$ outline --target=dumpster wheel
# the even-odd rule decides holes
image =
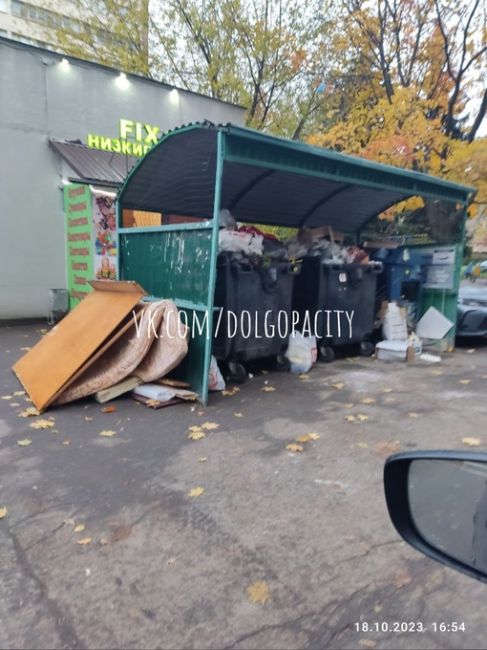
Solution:
[[[247,377],[247,372],[245,368],[241,363],[234,361],[229,361],[227,365],[227,369],[228,379],[233,382],[242,384],[246,381]]]
[[[369,357],[373,355],[375,351],[375,345],[369,341],[362,341],[360,344],[360,356],[367,357]]]
[[[328,346],[323,345],[318,347],[318,354],[319,360],[326,363],[332,363],[335,359],[335,353],[334,349]]]
[[[291,365],[289,359],[282,353],[281,353],[276,356],[275,361],[275,366],[276,370],[285,372],[289,372],[290,370]]]

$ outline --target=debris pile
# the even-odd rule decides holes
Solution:
[[[177,307],[171,300],[142,303],[145,292],[137,283],[120,281],[91,281],[94,290],[14,365],[13,370],[40,413],[50,406],[64,404],[93,395],[100,402],[105,402],[124,393],[135,390],[137,396],[148,397],[150,407],[180,399],[196,399],[196,394],[188,390],[186,385],[160,387],[150,396],[140,388],[142,384],[151,387],[165,380],[168,374],[178,366],[188,351],[188,328],[182,323]]]

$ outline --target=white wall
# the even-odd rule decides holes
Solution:
[[[73,60],[69,66],[60,65],[60,56],[0,39],[0,319],[45,316],[47,312],[48,289],[66,287],[64,216],[62,206],[62,166],[60,158],[48,145],[49,138],[86,140],[88,132],[118,138],[119,119],[123,118],[159,126],[164,131],[188,122],[205,120],[243,124],[244,109],[180,90],[176,99],[169,89],[157,83],[129,76],[129,88],[122,89],[117,82],[117,72]]]

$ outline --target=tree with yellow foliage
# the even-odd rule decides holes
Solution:
[[[354,75],[355,93],[345,106],[337,108],[334,97],[335,87],[331,82],[329,89],[329,123],[309,138],[310,142],[363,156],[378,161],[433,174],[474,186],[479,190],[474,205],[487,203],[487,139],[476,137],[487,112],[487,45],[486,6],[479,0],[458,3],[453,0],[378,0],[374,3],[357,0],[347,0],[340,6],[341,43],[348,40],[349,70]]]

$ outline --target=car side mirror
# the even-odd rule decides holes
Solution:
[[[429,557],[487,583],[487,454],[455,451],[425,451],[396,454],[387,460],[384,469],[384,482],[386,501],[391,519],[397,531],[406,542]]]

